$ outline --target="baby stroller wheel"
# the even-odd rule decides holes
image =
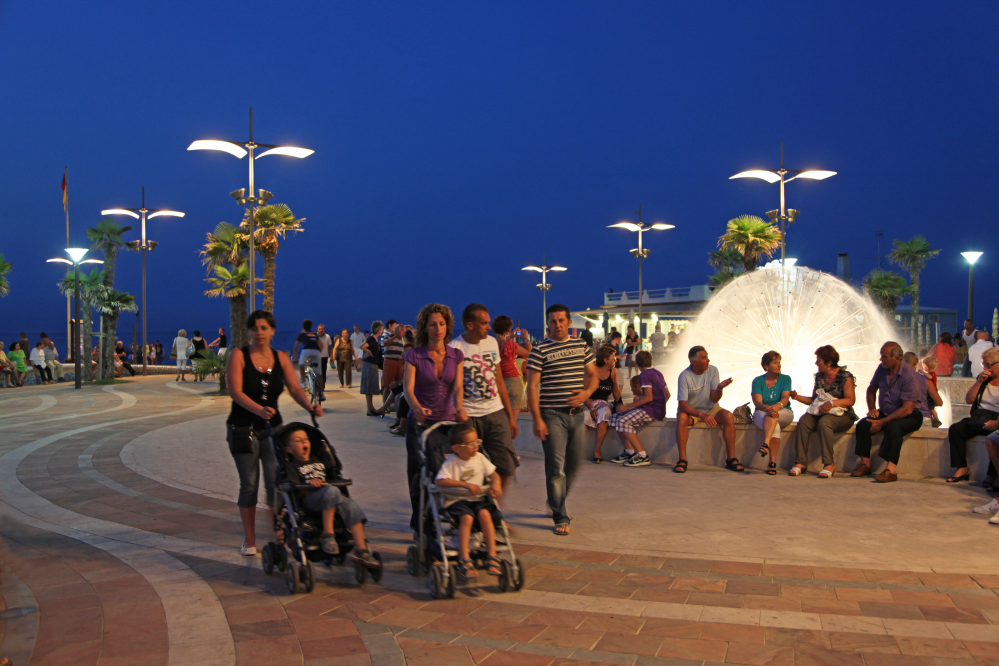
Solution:
[[[287,588],[291,594],[298,594],[300,591],[300,587],[299,564],[295,561],[290,561],[287,566],[285,578]]]
[[[414,546],[408,546],[406,557],[407,561],[407,570],[410,575],[414,576],[418,575],[419,566],[419,556],[418,549]]]
[[[500,560],[500,566],[501,572],[497,582],[499,589],[503,592],[509,592],[512,588],[512,573],[510,565],[507,560]]]
[[[367,569],[363,563],[354,561],[354,573],[355,579],[358,584],[363,584],[367,573]]]
[[[306,566],[301,568],[301,576],[302,574],[304,588],[306,593],[310,593],[313,591],[315,584],[315,571],[313,563],[309,561]]]
[[[273,550],[273,551],[276,556],[275,561],[278,571],[285,573],[288,564],[287,551],[283,545],[284,544],[275,544]]]
[[[373,558],[378,561],[378,565],[370,570],[371,577],[374,582],[380,582],[383,574],[384,568],[380,554],[374,551]]]
[[[513,578],[513,586],[516,591],[520,591],[524,585],[525,579],[525,571],[521,561],[518,557],[516,560],[517,570],[517,574]]]
[[[443,583],[443,579],[441,570],[438,566],[431,567],[430,575],[428,579],[428,592],[433,599],[439,599],[443,597],[445,592]]]
[[[455,585],[456,587],[455,579],[456,575],[452,566],[450,572],[447,578],[446,590],[446,594],[448,598],[453,598],[455,594]]]
[[[264,571],[267,575],[271,575],[273,572],[275,567],[273,551],[273,543],[267,543],[262,550],[262,566]]]

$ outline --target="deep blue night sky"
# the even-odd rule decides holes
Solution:
[[[703,284],[710,272],[705,259],[729,219],[777,207],[778,187],[759,181],[728,181],[729,175],[754,167],[776,168],[783,139],[788,168],[821,168],[840,172],[825,182],[797,181],[788,185],[788,205],[803,212],[789,235],[789,254],[808,266],[834,272],[837,252],[849,252],[855,279],[876,265],[876,231],[889,241],[923,232],[942,253],[923,273],[923,306],[966,308],[967,267],[959,251],[984,250],[976,272],[976,319],[985,324],[998,300],[999,258],[990,237],[996,209],[997,79],[995,51],[999,6],[993,2],[929,3],[563,2],[271,3],[131,2],[0,4],[2,175],[7,210],[0,250],[13,265],[11,295],[0,302],[0,331],[64,330],[64,300],[53,287],[62,272],[44,259],[63,254],[65,227],[59,186],[65,164],[70,166],[70,225],[77,244],[105,207],[136,207],[144,184],[149,206],[187,211],[185,219],[155,218],[148,236],[162,243],[149,260],[150,331],[228,326],[228,305],[202,296],[205,285],[197,251],[209,229],[242,216],[227,192],[247,185],[247,162],[222,153],[185,151],[193,139],[245,139],[252,105],[257,141],[315,148],[306,160],[272,156],[257,162],[257,183],[306,220],[304,233],[287,241],[278,254],[276,315],[281,329],[294,329],[305,315],[336,327],[390,317],[412,321],[421,304],[435,300],[459,309],[473,300],[531,324],[541,318],[536,275],[519,270],[546,257],[570,270],[554,277],[550,298],[576,308],[598,306],[605,289],[637,289],[633,234],[605,228],[643,205],[647,221],[666,220],[677,229],[648,236],[647,288]],[[130,253],[118,260],[118,288],[140,293],[140,256]]]

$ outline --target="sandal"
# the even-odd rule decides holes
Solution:
[[[591,461],[595,464],[599,464],[603,463],[603,458],[599,456],[594,456],[593,461]]]
[[[796,465],[788,471],[788,476],[800,476],[804,472],[805,468]]]
[[[764,444],[759,448],[758,452],[759,451],[761,457],[765,457],[769,454],[770,450],[768,444]]]
[[[770,462],[766,471],[766,475],[777,475],[777,464],[774,462]]]
[[[359,550],[356,549],[352,551],[351,556],[352,561],[359,563],[369,568],[375,567],[379,566],[379,562],[374,556],[370,548],[367,548]]]
[[[961,481],[965,481],[970,479],[970,473],[968,473],[958,476],[956,475],[951,477],[946,480],[946,483],[957,483]]]
[[[561,536],[565,536],[569,535],[569,523],[560,523],[555,525],[554,534]]]
[[[472,560],[468,558],[459,559],[455,567],[459,574],[466,578],[476,578],[478,574],[475,569]]]
[[[822,469],[817,476],[817,478],[824,479],[831,478],[834,474],[834,470]]]
[[[499,559],[495,556],[489,556],[486,561],[487,561],[487,566],[486,570],[488,575],[495,576],[500,576],[502,572]]]
[[[725,461],[725,468],[732,471],[745,471],[745,467],[739,462],[737,458],[733,457]]]
[[[688,461],[684,459],[680,459],[676,464],[673,471],[676,473],[686,473],[688,465]]]

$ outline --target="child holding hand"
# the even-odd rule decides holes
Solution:
[[[436,486],[443,488],[464,488],[474,495],[479,495],[487,478],[492,483],[488,493],[497,500],[502,496],[501,480],[494,465],[478,451],[481,442],[474,428],[463,423],[452,427],[450,434],[450,442],[453,453],[446,458],[436,478]],[[468,499],[448,499],[445,504],[445,510],[459,523],[459,554],[458,571],[467,578],[478,577],[469,555],[469,544],[473,523],[477,517],[488,550],[487,574],[497,576],[501,575],[500,563],[496,556],[495,533],[495,524],[501,520],[495,505],[487,506],[483,498],[476,497]]]

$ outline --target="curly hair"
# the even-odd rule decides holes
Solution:
[[[987,349],[983,352],[982,357],[983,362],[994,363],[999,362],[999,347],[992,347]]]
[[[415,346],[422,347],[428,345],[427,324],[431,315],[435,313],[440,314],[444,319],[446,327],[446,332],[444,338],[445,344],[451,340],[454,324],[454,319],[450,308],[445,305],[434,303],[429,303],[422,308],[417,316]]]

